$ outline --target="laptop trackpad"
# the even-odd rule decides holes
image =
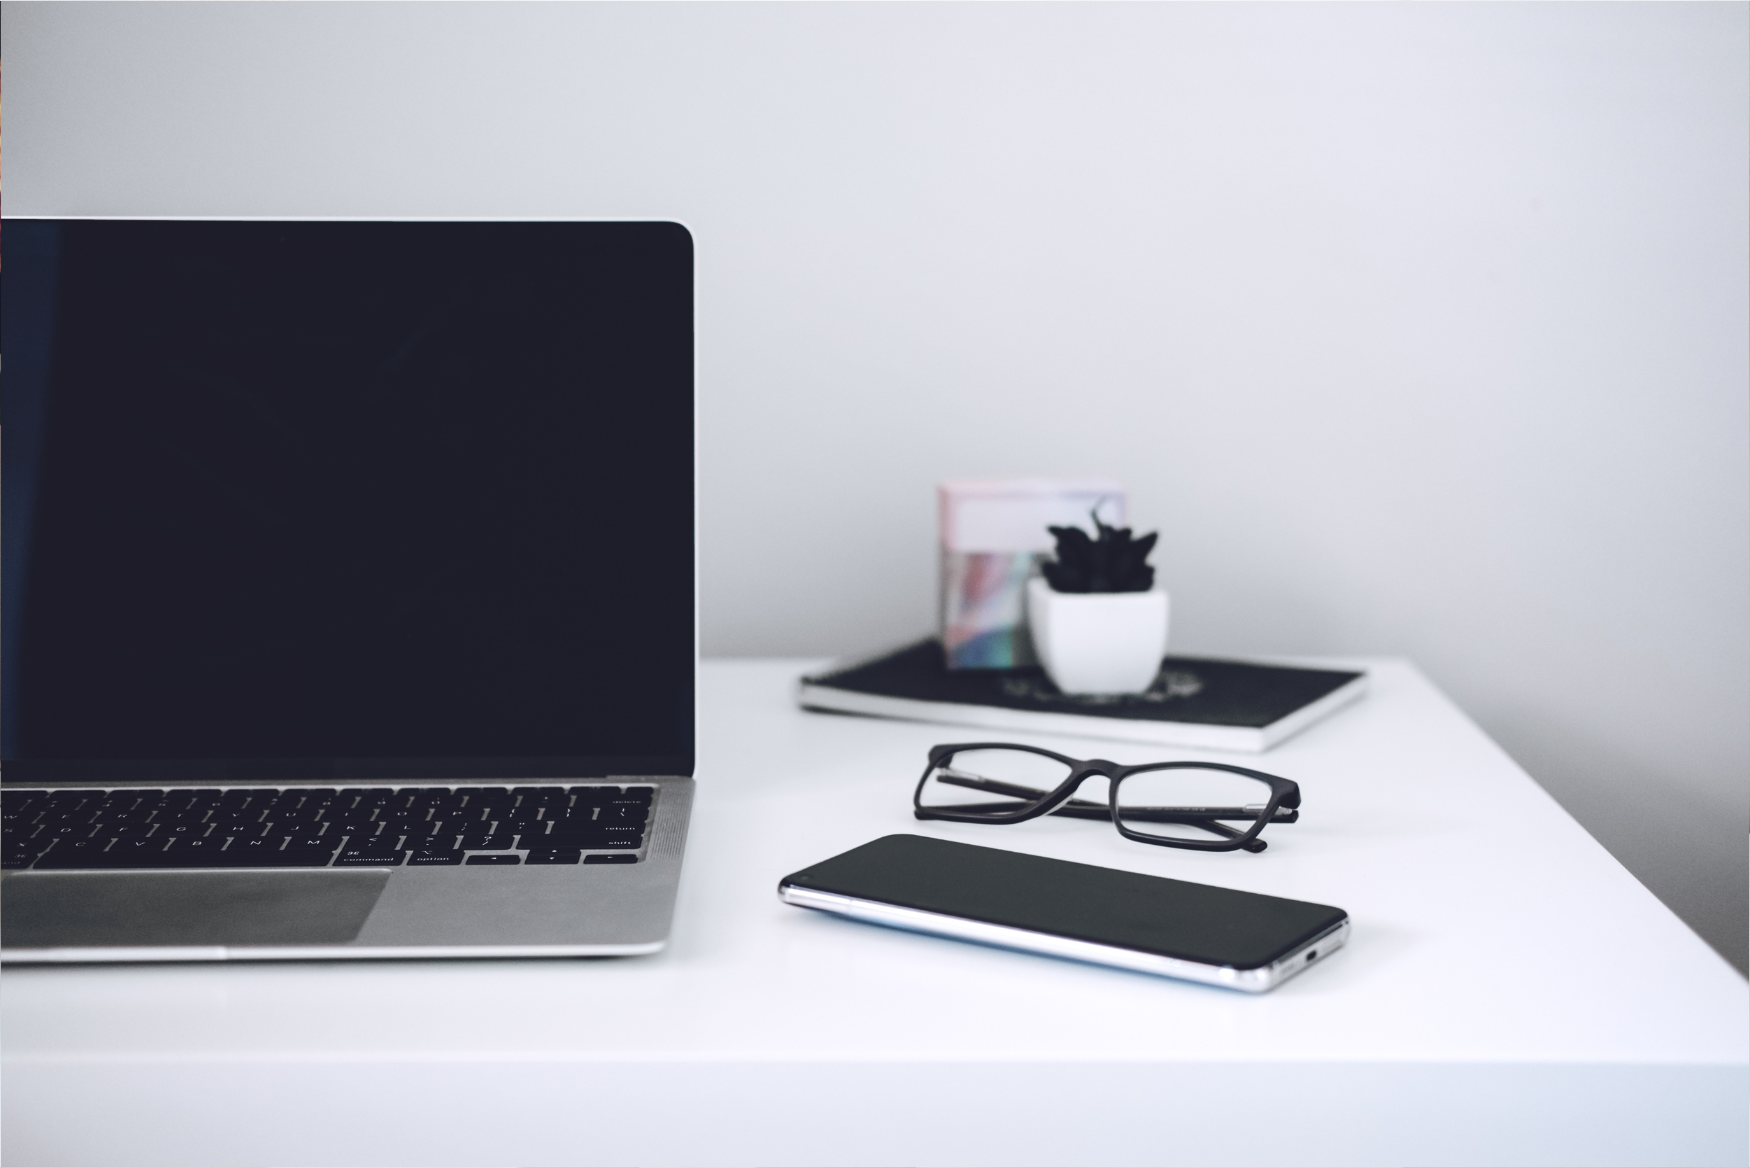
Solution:
[[[6,948],[298,945],[344,943],[355,939],[391,874],[387,871],[318,869],[306,871],[234,872],[21,873],[5,881],[0,896],[0,943]]]

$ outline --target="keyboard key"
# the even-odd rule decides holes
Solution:
[[[464,854],[461,850],[414,850],[407,860],[408,866],[450,866],[463,864]]]
[[[600,805],[622,795],[622,788],[615,786],[577,786],[569,789],[576,805]]]
[[[468,865],[514,865],[520,863],[520,858],[514,852],[504,854],[473,854],[468,856],[466,861]]]
[[[399,849],[349,849],[343,849],[334,862],[336,866],[347,865],[394,866],[401,865],[407,853]]]
[[[36,834],[36,838],[54,838],[70,840],[90,838],[99,829],[92,823],[63,823],[50,824],[42,827]]]
[[[39,870],[195,867],[206,867],[209,859],[220,854],[197,851],[173,854],[161,848],[153,850],[117,849],[113,848],[107,851],[82,852],[72,849],[63,850],[58,847],[39,859],[34,867]]]
[[[37,870],[107,869],[121,867],[144,867],[155,866],[155,857],[160,857],[161,853],[139,856],[123,853],[112,855],[101,852],[86,853],[70,850],[63,852],[59,848],[40,856],[32,867]]]
[[[150,866],[157,868],[195,867],[206,868],[322,867],[328,865],[333,853],[327,850],[290,850],[274,852],[234,851],[228,849],[221,852],[204,852],[190,853],[173,850],[160,854]]]
[[[216,857],[211,866],[220,867],[319,867],[328,866],[334,852],[324,849],[315,851],[298,851],[260,852],[228,850]]]
[[[125,808],[101,810],[98,814],[98,822],[111,825],[128,824],[147,824],[153,822],[154,809],[148,808],[137,809]]]
[[[106,838],[95,840],[59,840],[51,851],[55,861],[50,867],[88,867],[101,865],[101,858],[112,842]]]
[[[254,852],[258,853],[279,851],[287,841],[288,837],[280,835],[267,835],[233,839],[229,850],[235,852]]]
[[[467,834],[460,837],[460,846],[465,849],[472,850],[511,850],[515,845],[515,835],[510,833],[498,834]]]
[[[37,818],[36,822],[48,826],[90,824],[96,820],[96,812],[91,809],[73,809],[67,810],[51,809]]]
[[[536,849],[529,852],[525,862],[530,865],[545,864],[578,864],[582,858],[582,852],[574,850]]]
[[[607,849],[635,849],[642,845],[643,839],[641,834],[596,832],[588,833],[566,833],[546,836],[541,845],[552,848],[562,848],[588,850]]]
[[[100,803],[96,809],[97,817],[103,821],[117,821],[130,818],[145,819],[150,817],[154,809],[149,807],[136,809],[135,800],[127,800],[107,800]]]
[[[636,854],[614,854],[603,853],[587,855],[584,859],[585,864],[626,864],[638,862],[639,858]]]
[[[173,838],[168,842],[167,851],[181,855],[196,853],[216,853],[224,850],[227,839],[222,836],[210,836],[208,837],[181,837]]]
[[[105,855],[114,862],[105,865],[114,868],[252,868],[275,867],[325,867],[333,857],[332,850],[273,850],[246,848],[230,848],[222,850],[173,848],[160,852],[143,854],[129,859],[118,858],[114,850]]]
[[[154,838],[122,837],[114,841],[109,850],[116,855],[133,854],[152,854],[165,852],[168,839]]]

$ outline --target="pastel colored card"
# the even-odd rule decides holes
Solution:
[[[1041,556],[1054,548],[1049,526],[1079,526],[1090,530],[1095,509],[1104,523],[1123,525],[1127,501],[1121,483],[1105,478],[952,481],[939,484],[941,551],[941,639],[950,669],[1002,669],[1036,662],[1026,627],[1025,598],[1027,580],[1036,573]]]

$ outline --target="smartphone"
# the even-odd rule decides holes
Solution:
[[[1350,925],[1345,911],[1334,907],[914,835],[890,835],[786,876],[778,890],[784,902],[887,926],[1171,977],[1254,993],[1266,992],[1333,953],[1347,941]]]

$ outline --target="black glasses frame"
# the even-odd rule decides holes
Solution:
[[[1296,782],[1250,769],[1221,763],[1180,761],[1125,766],[1103,759],[1076,759],[1041,748],[1012,743],[985,742],[936,745],[929,751],[929,762],[914,792],[914,815],[917,819],[1001,825],[1024,822],[1045,815],[1109,820],[1125,838],[1148,844],[1206,851],[1264,851],[1268,844],[1257,837],[1269,823],[1296,823],[1302,795]],[[1133,775],[1174,769],[1220,770],[1264,782],[1272,793],[1260,811],[1243,808],[1201,808],[1141,809],[1125,814],[1131,820],[1192,825],[1224,838],[1210,841],[1173,839],[1146,835],[1129,829],[1111,813],[1122,782]],[[1023,751],[1050,758],[1071,768],[1068,778],[1048,792],[976,776],[951,774],[937,777],[943,783],[1025,800],[1022,804],[961,804],[926,808],[922,802],[925,786],[945,761],[958,752],[986,749]],[[1102,804],[1073,798],[1083,782],[1098,775],[1110,782],[1109,804]],[[1241,832],[1222,821],[1251,820],[1250,826]]]

